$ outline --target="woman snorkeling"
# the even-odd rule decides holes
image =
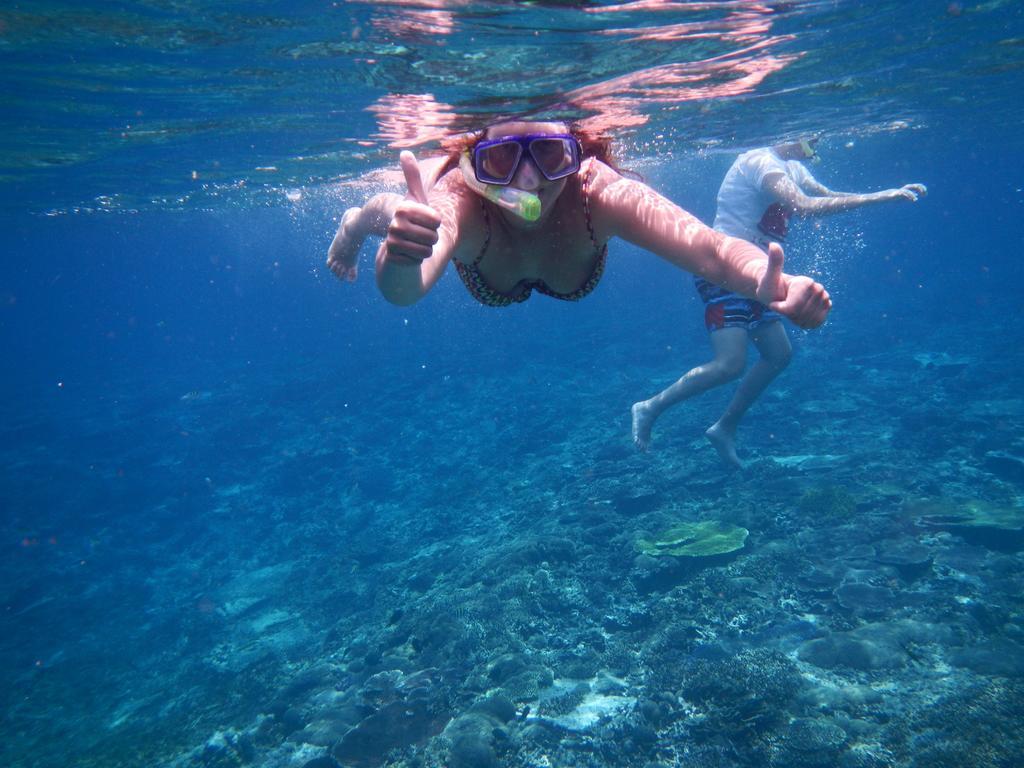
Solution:
[[[832,306],[826,289],[809,277],[783,274],[783,250],[776,244],[766,253],[746,241],[718,233],[640,181],[621,175],[610,156],[610,142],[559,122],[508,121],[492,125],[480,133],[455,139],[446,145],[449,155],[419,163],[410,151],[400,154],[408,195],[378,194],[361,207],[347,210],[329,250],[327,264],[338,277],[351,281],[357,277],[357,256],[364,239],[373,233],[384,238],[376,257],[377,286],[388,301],[400,305],[412,305],[431,290],[451,261],[470,293],[481,303],[497,307],[525,301],[534,290],[562,300],[578,300],[593,290],[604,271],[608,241],[617,236],[651,252],[682,269],[761,302],[805,328],[821,326]]]

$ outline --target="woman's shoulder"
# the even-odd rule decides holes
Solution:
[[[602,178],[621,178],[621,174],[611,166],[598,158],[592,156],[584,159],[581,164],[581,173],[585,179],[588,176],[593,179]]]
[[[637,226],[643,224],[643,219],[638,212],[642,209],[659,212],[666,209],[667,200],[653,188],[632,173],[620,171],[597,159],[593,159],[587,191],[587,197],[593,216],[594,227],[601,238],[606,240],[635,230]]]
[[[600,200],[602,196],[609,188],[618,183],[630,180],[613,167],[594,157],[589,157],[582,162],[580,174],[581,182],[585,187],[586,194],[593,200]]]
[[[582,162],[579,176],[582,201],[586,209],[586,213],[599,241],[604,242],[614,235],[616,228],[613,222],[617,216],[620,198],[613,187],[624,179],[617,170],[596,157],[588,157]]]
[[[581,166],[581,182],[585,188],[585,192],[592,206],[602,207],[618,202],[624,194],[628,194],[627,187],[639,186],[646,187],[642,182],[624,175],[611,166],[596,158],[586,158]]]

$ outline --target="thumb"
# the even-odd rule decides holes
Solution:
[[[768,256],[768,263],[766,271],[758,285],[756,298],[762,303],[767,304],[780,298],[779,289],[784,261],[784,255],[782,247],[777,243],[769,243]]]
[[[406,150],[401,152],[400,157],[400,162],[405,178],[406,183],[410,197],[416,202],[423,204],[427,204],[427,197],[424,188],[417,161],[415,155],[410,151]]]

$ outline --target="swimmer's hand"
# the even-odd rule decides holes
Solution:
[[[823,324],[832,306],[831,298],[823,286],[807,276],[791,276],[783,273],[784,256],[782,247],[776,243],[770,243],[768,254],[768,267],[757,286],[756,299],[771,309],[787,317],[800,327],[807,329],[816,328]]]
[[[389,226],[384,245],[387,263],[402,266],[417,266],[432,255],[433,247],[438,241],[441,218],[438,212],[428,204],[417,160],[411,151],[403,151],[399,157],[408,190],[407,198],[397,206]]]
[[[915,202],[920,198],[927,194],[927,188],[924,184],[916,183],[911,183],[895,189],[891,189],[876,193],[878,199],[888,201],[896,201],[905,200]]]
[[[924,184],[918,183],[913,183],[902,186],[897,192],[905,199],[915,202],[921,197],[925,196],[927,193],[927,188]]]

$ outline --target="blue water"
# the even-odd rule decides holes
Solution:
[[[11,766],[1002,766],[1019,765],[1024,704],[1024,387],[1022,340],[1024,10],[1018,2],[590,3],[164,3],[17,3],[0,11],[0,243],[0,504],[0,763]],[[831,188],[862,191],[924,181],[926,199],[797,223],[786,252],[790,271],[816,275],[836,301],[827,326],[792,334],[795,359],[740,426],[741,472],[728,472],[702,437],[733,391],[726,386],[675,408],[656,425],[652,452],[637,454],[629,436],[629,406],[708,358],[709,346],[690,277],[619,241],[598,290],[576,305],[540,297],[501,311],[478,306],[451,272],[419,305],[397,309],[376,294],[366,245],[359,282],[342,286],[321,266],[341,211],[391,183],[379,175],[406,146],[428,154],[441,134],[514,113],[582,118],[613,132],[623,165],[706,222],[713,218],[716,187],[738,151],[810,130],[824,134],[814,174]],[[689,520],[718,520],[750,530],[743,550],[708,560],[640,556],[635,542]]]

